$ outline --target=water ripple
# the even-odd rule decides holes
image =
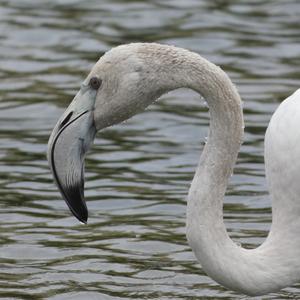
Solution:
[[[195,259],[185,239],[185,199],[194,170],[208,131],[209,116],[203,99],[191,91],[183,89],[168,94],[144,113],[123,124],[109,129],[99,134],[86,162],[86,193],[90,216],[89,225],[79,225],[70,214],[54,184],[46,160],[46,145],[51,129],[74,95],[92,65],[105,51],[118,44],[139,41],[152,41],[173,44],[194,50],[223,67],[238,87],[243,99],[246,126],[245,139],[234,174],[229,185],[224,206],[224,216],[230,236],[237,242],[248,248],[253,248],[263,241],[270,227],[271,211],[264,174],[263,155],[264,133],[271,115],[281,100],[299,87],[300,70],[299,23],[300,4],[296,0],[280,1],[206,1],[187,0],[146,1],[106,0],[102,1],[56,0],[52,1],[12,0],[0,0],[0,212],[0,299],[115,299],[241,299],[242,295],[226,290],[207,277]],[[268,295],[265,299],[296,299],[300,297],[298,284],[281,292]]]

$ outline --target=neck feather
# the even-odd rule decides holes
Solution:
[[[258,295],[278,290],[296,281],[299,277],[299,272],[294,274],[290,271],[291,267],[286,265],[287,261],[282,259],[287,248],[277,248],[280,241],[268,237],[264,244],[256,249],[248,250],[236,245],[228,236],[223,220],[223,199],[226,189],[242,140],[244,124],[240,97],[227,75],[218,67],[194,53],[173,47],[151,44],[139,51],[145,62],[149,58],[149,64],[156,74],[155,84],[160,83],[159,90],[166,91],[182,87],[190,88],[201,94],[207,101],[210,113],[210,128],[208,141],[203,151],[188,195],[187,214],[187,238],[197,258],[208,275],[226,287],[250,295]],[[151,54],[153,47],[155,58]]]

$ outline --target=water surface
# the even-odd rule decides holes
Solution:
[[[48,137],[55,123],[75,94],[92,65],[105,51],[119,44],[137,41],[153,41],[181,46],[197,52],[219,65],[229,74],[243,98],[246,127],[245,140],[225,198],[224,217],[230,236],[245,247],[252,248],[262,243],[270,227],[271,211],[264,173],[263,154],[264,133],[271,115],[280,102],[300,86],[300,22],[300,4],[297,0],[281,1],[246,0],[238,1],[175,1],[127,1],[123,0],[95,1],[57,0],[53,1],[0,1],[0,261],[0,298],[5,299],[158,299],[242,299],[242,295],[225,289],[205,275],[185,239],[185,212],[187,191],[207,135],[209,119],[206,105],[198,95],[188,90],[178,90],[167,95],[145,112],[121,125],[110,128],[99,134],[86,162],[86,194],[90,217],[88,225],[83,226],[72,217],[53,182],[45,157]],[[300,299],[300,284],[269,295],[262,299]]]

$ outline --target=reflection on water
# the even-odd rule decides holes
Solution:
[[[297,0],[283,1],[244,0],[240,1],[175,1],[129,1],[121,0],[99,1],[60,0],[50,1],[0,0],[0,232],[0,297],[7,299],[130,299],[240,299],[241,295],[224,289],[206,276],[192,254],[185,237],[185,198],[208,128],[208,114],[204,102],[196,94],[186,90],[179,90],[165,96],[163,100],[126,123],[106,130],[99,135],[87,159],[86,188],[90,218],[88,226],[80,225],[70,214],[53,183],[45,156],[47,140],[51,130],[93,64],[103,52],[116,45],[136,41],[153,41],[178,45],[198,52],[225,69],[238,87],[244,101],[246,128],[245,140],[225,201],[225,222],[232,238],[247,247],[254,247],[263,241],[270,226],[271,212],[264,175],[263,156],[264,132],[272,113],[280,101],[299,87],[300,69],[299,24],[300,4]],[[300,285],[270,295],[263,299],[287,299],[300,297]]]

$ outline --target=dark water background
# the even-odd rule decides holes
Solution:
[[[88,226],[80,225],[70,214],[53,183],[45,156],[47,139],[55,123],[73,97],[90,68],[102,54],[113,46],[134,41],[153,41],[177,45],[196,51],[222,67],[237,85],[243,99],[246,125],[245,141],[225,199],[225,220],[231,238],[247,247],[255,247],[263,241],[270,227],[271,211],[264,174],[263,153],[264,134],[271,115],[280,102],[300,86],[300,2],[295,0],[275,1],[252,0],[232,1],[167,0],[137,1],[114,0],[96,1],[57,0],[52,1],[0,1],[0,299],[174,299],[241,299],[243,296],[225,289],[205,275],[186,242],[185,233],[185,211],[187,191],[208,130],[208,115],[206,106],[199,96],[187,90],[179,90],[167,95],[158,103],[126,123],[106,130],[98,136],[87,159],[86,170],[86,189],[90,218]],[[300,285],[297,285],[259,299],[300,299]]]

